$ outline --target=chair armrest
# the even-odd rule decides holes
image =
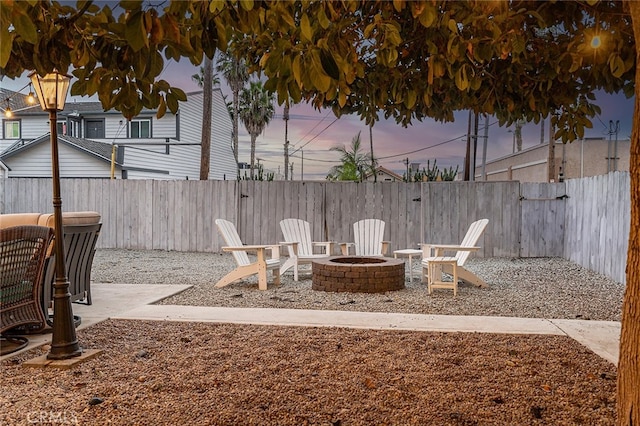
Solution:
[[[474,246],[464,246],[449,244],[422,244],[423,253],[423,257],[432,257],[432,250],[435,250],[435,256],[441,256],[444,252],[451,251],[477,251],[482,247]]]
[[[243,245],[245,246],[234,247],[226,246],[221,248],[224,251],[254,251],[260,253],[264,256],[264,252],[267,250],[271,250],[272,255],[271,258],[274,259],[280,258],[280,245]]]
[[[286,241],[288,242],[279,242],[280,245],[289,246],[290,246],[294,256],[298,256],[298,248],[299,242],[295,241],[291,242]]]
[[[333,246],[334,242],[312,242],[312,246],[315,247],[324,247],[325,254],[331,255],[333,252]]]
[[[390,245],[390,241],[382,241],[381,244],[382,244],[381,248],[381,252],[383,256],[387,254]]]
[[[355,247],[355,243],[339,243],[342,255],[344,256],[348,256],[350,247]]]

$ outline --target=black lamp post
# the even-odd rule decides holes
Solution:
[[[64,109],[67,94],[71,77],[54,71],[42,77],[34,71],[29,75],[35,90],[42,109],[49,112],[52,171],[54,222],[55,278],[53,300],[53,328],[51,349],[46,359],[59,360],[80,356],[82,352],[77,339],[69,289],[70,284],[67,276],[64,249],[62,214],[62,201],[60,193],[60,177],[57,135],[57,111]]]

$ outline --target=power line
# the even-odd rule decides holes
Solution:
[[[444,145],[453,142],[457,141],[467,136],[466,134],[447,140],[430,146],[429,146],[408,152],[384,157],[379,157],[376,159],[380,160],[398,157],[416,153]]]
[[[467,133],[462,135],[427,147],[422,148],[412,151],[394,155],[383,157],[378,157],[378,161],[379,160],[398,157],[407,155],[412,154],[440,146],[449,143],[454,142],[462,138],[467,137]],[[498,120],[494,122],[489,124],[489,127],[494,126],[492,125],[498,124]],[[480,138],[479,136],[475,135],[476,137]]]
[[[313,141],[336,122],[340,119],[338,117],[328,125],[317,134],[311,139],[301,146],[289,154],[290,155],[294,154],[299,151]]]
[[[323,122],[332,111],[333,110],[328,110],[327,114],[312,128],[295,143],[292,145],[296,145],[299,143],[308,135],[319,125]]]

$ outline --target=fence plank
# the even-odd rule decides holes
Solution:
[[[353,241],[352,225],[355,221],[366,218],[380,218],[387,223],[385,237],[391,241],[391,249],[413,247],[419,243],[459,243],[471,221],[486,217],[490,223],[483,235],[481,256],[561,256],[624,283],[630,221],[630,178],[628,172],[615,172],[607,175],[567,181],[563,183],[474,182],[372,183],[276,181],[155,181],[80,179],[61,179],[63,211],[94,210],[101,214],[103,225],[97,248],[134,248],[218,252],[223,244],[214,225],[215,218],[224,218],[235,223],[245,243],[272,243],[282,239],[278,222],[287,217],[300,218],[310,222],[314,240]],[[52,212],[51,179],[3,178],[0,196],[0,213]],[[555,198],[565,194],[569,197],[562,200]]]

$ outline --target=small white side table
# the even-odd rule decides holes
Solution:
[[[422,254],[422,250],[416,249],[399,249],[401,250],[396,250],[392,253],[394,253],[394,258],[403,257],[408,257],[409,261],[409,271],[410,281],[412,281],[412,271],[413,273],[412,258],[415,256],[421,256]]]

